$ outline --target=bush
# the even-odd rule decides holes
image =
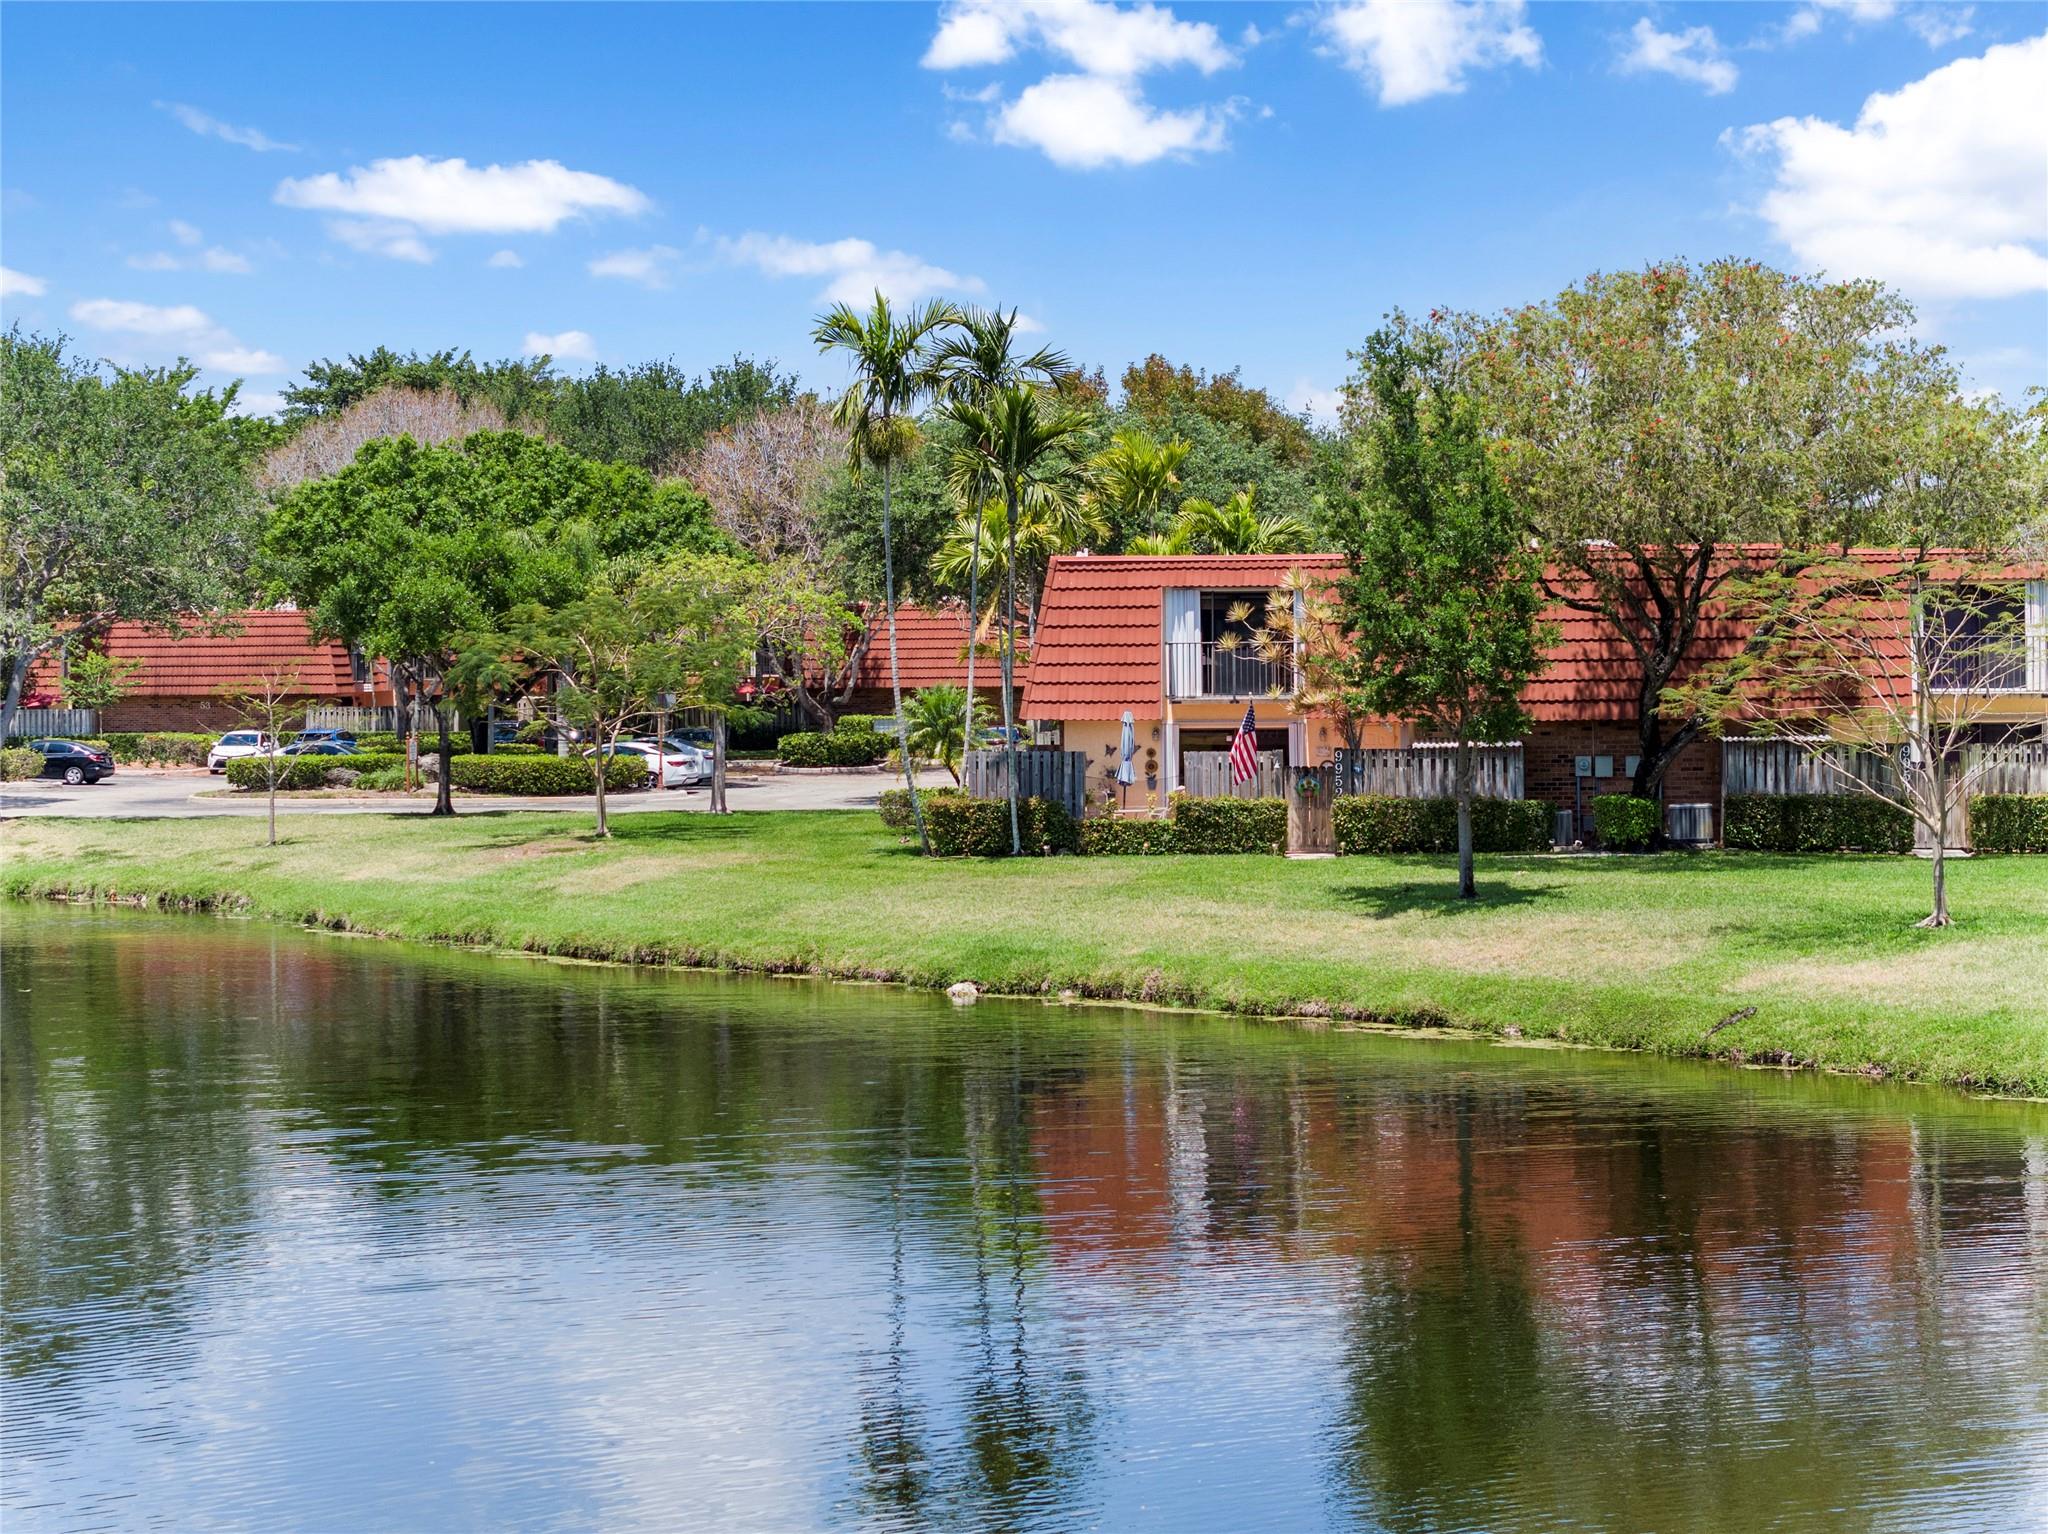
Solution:
[[[908,790],[904,788],[892,788],[881,793],[878,810],[885,828],[900,832],[909,832],[915,830]],[[921,801],[928,806],[936,798],[966,798],[966,790],[956,787],[940,787],[921,791]]]
[[[800,732],[784,736],[778,744],[778,758],[783,764],[798,767],[854,767],[875,765],[883,760],[889,749],[888,738],[870,730],[836,731],[831,734]]]
[[[1240,799],[1230,798],[1198,799],[1177,793],[1172,800],[1173,845],[1178,852],[1196,854],[1262,853],[1284,852],[1287,840],[1287,804],[1282,798]]]
[[[380,792],[402,791],[405,786],[405,772],[401,764],[356,773],[353,786],[359,791]],[[336,769],[332,776],[336,776],[350,769]]]
[[[1090,855],[1161,855],[1177,851],[1173,821],[1153,818],[1107,816],[1083,822],[1080,833],[1080,851]]]
[[[493,745],[489,754],[497,756],[535,756],[544,754],[543,749],[539,744],[530,742],[498,742]]]
[[[156,766],[180,765],[203,766],[213,742],[219,737],[209,734],[182,732],[113,732],[107,738],[109,748],[118,760]]]
[[[404,737],[389,731],[375,731],[358,734],[353,738],[360,752],[372,754],[388,752],[404,755]],[[467,729],[450,733],[451,756],[473,754],[474,750]],[[438,753],[438,732],[431,729],[421,730],[419,741],[421,758]]]
[[[45,765],[45,759],[42,752],[25,748],[8,747],[0,750],[0,781],[14,781],[33,778],[40,775]]]
[[[883,716],[848,714],[840,717],[834,724],[833,734],[865,734],[874,733],[878,718]]]
[[[390,753],[360,753],[343,757],[316,755],[277,758],[277,787],[282,791],[298,791],[327,787],[327,773],[343,766],[360,775],[390,767],[403,768],[403,756]],[[244,757],[230,760],[225,769],[226,780],[234,789],[267,790],[270,758]]]
[[[452,760],[450,777],[454,786],[473,792],[542,796],[590,794],[594,791],[589,763],[583,757],[477,755],[469,754]],[[638,788],[646,778],[646,763],[638,756],[619,756],[607,762],[606,785],[610,791]]]
[[[925,804],[926,827],[934,855],[992,857],[1009,855],[1011,848],[1008,800],[1002,799],[979,799],[960,794],[942,793],[928,797]],[[1025,854],[1078,851],[1080,845],[1076,823],[1061,803],[1031,796],[1019,805],[1019,834]]]
[[[1338,852],[1349,855],[1456,852],[1457,845],[1455,799],[1360,796],[1341,796],[1334,801],[1333,816]],[[1544,851],[1550,847],[1551,806],[1545,801],[1475,798],[1472,805],[1473,850],[1486,853],[1520,853]]]
[[[1913,821],[1907,811],[1868,796],[1860,795],[1731,795],[1724,801],[1723,846],[1732,850],[1799,853],[1844,851],[1909,852],[1913,844]]]
[[[2048,853],[2048,795],[1978,795],[1970,800],[1970,825],[1974,850],[1981,852],[2023,853]]]
[[[1656,840],[1662,829],[1662,808],[1658,801],[1624,794],[1594,796],[1591,806],[1596,837],[1602,848],[1618,851],[1637,850],[1648,847]]]

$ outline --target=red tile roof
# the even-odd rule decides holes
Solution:
[[[933,609],[906,602],[897,607],[898,661],[902,686],[907,691],[943,684],[964,686],[970,629],[964,602],[946,602]],[[889,687],[889,627],[885,622],[876,633],[860,664],[857,685],[865,689]],[[984,639],[976,660],[976,690],[999,687],[1000,663],[996,655],[1001,635],[992,633]],[[1021,686],[1026,667],[1024,627],[1020,618],[1018,638],[1018,678]]]
[[[296,690],[304,695],[368,701],[355,685],[345,645],[310,639],[305,614],[296,611],[254,610],[231,615],[239,633],[188,632],[182,637],[135,623],[115,623],[106,635],[105,648],[114,657],[143,662],[132,689],[136,697],[213,696],[271,673],[296,674]]]
[[[1143,717],[1156,717],[1163,696],[1162,649],[1163,592],[1170,587],[1270,590],[1292,569],[1336,578],[1344,569],[1343,557],[1333,554],[1224,556],[1060,556],[1052,559],[1041,607],[1036,648],[1020,711],[1026,719],[1116,719],[1127,708]]]

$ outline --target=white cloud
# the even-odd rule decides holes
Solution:
[[[1778,119],[1723,136],[1730,147],[1774,162],[1775,182],[1756,210],[1801,261],[1839,276],[1877,277],[1896,284],[1910,297],[2004,297],[2048,289],[2048,34],[1950,63],[1895,91],[1870,95],[1850,128],[1815,117]]]
[[[0,265],[0,297],[9,296],[40,297],[47,292],[47,284],[45,280]]]
[[[1701,85],[1710,94],[1723,94],[1733,89],[1739,76],[1736,66],[1726,58],[1710,26],[1695,26],[1680,32],[1662,32],[1646,17],[1637,20],[1630,34],[1630,48],[1618,57],[1616,67],[1623,73],[1661,72]]]
[[[828,279],[817,295],[820,302],[866,305],[877,290],[896,303],[947,292],[981,294],[987,286],[977,277],[958,274],[901,251],[883,251],[868,240],[852,238],[820,243],[801,241],[788,236],[749,232],[735,238],[721,237],[714,242],[721,257],[735,264],[751,266],[772,277],[807,276]]]
[[[1917,9],[1905,15],[1905,23],[1931,48],[1939,48],[1958,41],[1972,34],[1975,6],[1944,4]]]
[[[202,367],[224,372],[251,374],[274,374],[288,371],[285,359],[265,350],[245,346],[202,310],[192,305],[157,306],[141,302],[103,298],[79,301],[70,307],[70,318],[89,328],[134,336],[196,350],[196,359]]]
[[[231,344],[201,352],[197,360],[207,368],[242,374],[279,374],[288,371],[288,365],[283,357],[263,349]]]
[[[1059,166],[1089,170],[1110,165],[1140,165],[1166,156],[1218,151],[1225,146],[1229,108],[1198,107],[1180,111],[1153,108],[1130,80],[1060,73],[1030,86],[992,116],[991,131],[996,142],[1037,148]]]
[[[205,312],[192,305],[158,306],[140,302],[104,299],[79,300],[68,311],[74,320],[91,328],[154,337],[190,337],[212,334],[217,328]]]
[[[1774,37],[1765,42],[1793,43],[1818,34],[1830,18],[1839,18],[1852,27],[1879,25],[1896,19],[1901,20],[1931,48],[1944,47],[1972,34],[1975,6],[1944,1],[1905,9],[1898,0],[1809,0],[1790,15]]]
[[[535,331],[526,333],[521,354],[532,357],[547,355],[559,360],[593,360],[597,354],[596,343],[589,333],[572,329],[552,335]]]
[[[1010,60],[1020,47],[1032,44],[1060,55],[1086,73],[1130,77],[1157,68],[1191,65],[1207,75],[1238,61],[1211,23],[1179,20],[1169,8],[1144,2],[1127,8],[1094,0],[956,0],[942,11],[940,24],[921,62],[928,69],[943,70],[999,64]]]
[[[295,153],[300,146],[275,140],[256,128],[236,126],[221,120],[195,107],[181,103],[160,101],[153,104],[169,113],[180,123],[194,133],[217,138],[260,152],[283,151]]]
[[[200,265],[206,270],[217,273],[248,274],[253,268],[246,257],[218,246],[213,246],[204,251],[199,258]]]
[[[327,222],[328,232],[333,238],[358,251],[421,264],[431,263],[435,258],[433,251],[409,224],[386,220],[335,219]]]
[[[243,255],[220,246],[212,246],[194,255],[182,258],[170,252],[162,251],[132,254],[125,260],[130,269],[158,272],[198,270],[227,274],[249,274],[253,269],[251,262]],[[189,224],[173,220],[170,226],[174,238],[187,247],[198,245],[203,239],[201,231]]]
[[[1323,11],[1314,19],[1330,53],[1373,86],[1382,106],[1397,106],[1464,89],[1466,72],[1515,64],[1533,68],[1542,62],[1542,41],[1524,22],[1524,0],[1351,0]]]
[[[433,259],[422,234],[549,233],[571,218],[608,214],[638,215],[651,205],[637,188],[596,173],[571,170],[554,160],[533,160],[511,165],[472,166],[462,158],[434,159],[418,155],[376,160],[367,166],[280,181],[272,200],[283,206],[350,216],[329,222],[330,234],[356,249],[420,263]]]
[[[680,251],[664,244],[638,249],[625,249],[606,254],[587,263],[587,270],[592,276],[631,281],[651,289],[667,288],[672,268],[680,259]]]
[[[516,251],[509,249],[502,249],[493,253],[486,262],[487,267],[498,269],[514,269],[524,267],[523,259]]]
[[[231,413],[238,416],[277,416],[284,409],[285,403],[282,393],[271,391],[243,391],[238,391]]]
[[[1030,314],[1016,312],[1012,326],[1014,333],[1020,335],[1044,333],[1047,329],[1046,325]]]
[[[1336,388],[1318,388],[1306,376],[1297,379],[1283,402],[1290,411],[1306,415],[1323,424],[1333,424],[1337,422],[1344,399],[1343,390]]]
[[[195,226],[182,220],[172,219],[168,224],[169,231],[176,242],[187,247],[196,247],[203,243],[203,232]]]
[[[176,271],[182,269],[182,264],[176,256],[168,252],[158,251],[133,254],[126,258],[126,265],[132,269],[143,271]]]

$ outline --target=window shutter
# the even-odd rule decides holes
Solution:
[[[1200,661],[1200,594],[1197,588],[1166,588],[1164,592],[1163,621],[1167,692],[1169,698],[1191,698],[1199,693]]]

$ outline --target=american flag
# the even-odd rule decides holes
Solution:
[[[1255,705],[1248,704],[1246,714],[1229,748],[1229,756],[1233,784],[1242,784],[1255,777],[1258,767],[1256,732]]]

